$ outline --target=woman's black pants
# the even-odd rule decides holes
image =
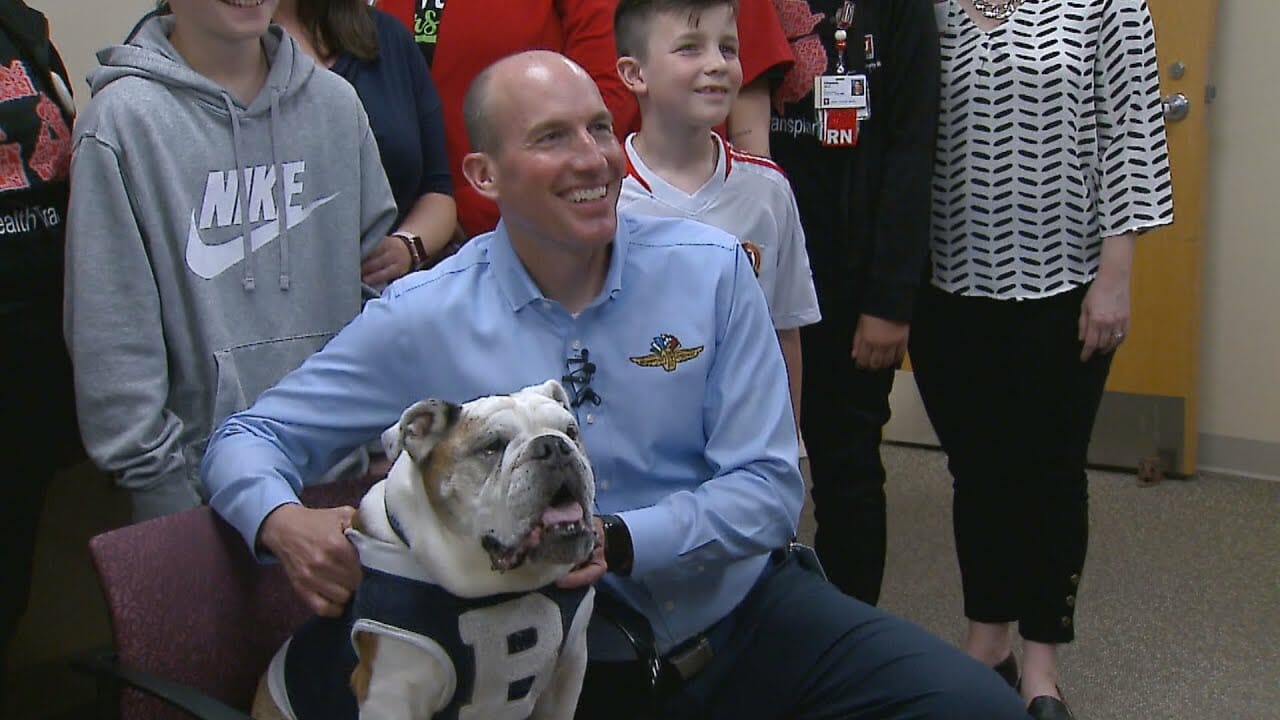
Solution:
[[[1018,621],[1021,637],[1040,643],[1066,643],[1074,639],[1075,612],[1088,539],[1088,490],[1085,468],[1088,445],[1112,357],[1101,353],[1082,363],[1077,321],[1087,286],[1043,299],[1007,300],[959,296],[930,286],[923,289],[917,303],[910,341],[910,357],[924,405],[945,452],[954,482],[953,521],[967,619],[987,623]]]

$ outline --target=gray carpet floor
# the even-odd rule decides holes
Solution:
[[[1078,720],[1275,720],[1280,717],[1280,483],[1211,475],[1139,487],[1132,474],[1091,471],[1091,538],[1077,616],[1077,641],[1061,652],[1062,687]],[[964,625],[950,516],[951,484],[941,451],[887,444],[884,453],[888,473],[889,553],[881,606],[957,643],[961,641]],[[806,510],[801,537],[812,537],[812,519]]]

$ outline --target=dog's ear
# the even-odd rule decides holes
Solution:
[[[396,423],[390,426],[383,431],[380,436],[380,441],[387,458],[393,460],[398,457],[403,448],[401,441],[400,424],[398,420]]]
[[[570,399],[566,391],[559,381],[551,379],[538,386],[531,386],[527,389],[536,393],[541,394],[554,400],[560,404],[567,410],[572,412],[572,408]]]
[[[422,462],[436,444],[442,440],[450,428],[457,423],[461,413],[461,406],[444,400],[430,399],[416,403],[403,412],[398,427],[397,455],[400,448],[408,452],[414,462]]]

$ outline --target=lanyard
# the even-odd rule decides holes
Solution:
[[[834,21],[837,28],[834,35],[835,40],[836,60],[835,74],[846,74],[845,54],[847,47],[848,28],[852,25],[855,14],[855,4],[853,0],[844,0],[834,17]]]

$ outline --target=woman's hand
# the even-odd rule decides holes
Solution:
[[[1079,321],[1078,339],[1082,342],[1081,361],[1086,362],[1096,353],[1112,353],[1123,341],[1128,334],[1130,315],[1130,281],[1135,239],[1133,233],[1104,239],[1099,271],[1086,294],[1081,310]]]
[[[362,262],[361,269],[363,283],[373,286],[380,286],[406,275],[412,270],[412,257],[403,240],[395,236],[386,236]]]

